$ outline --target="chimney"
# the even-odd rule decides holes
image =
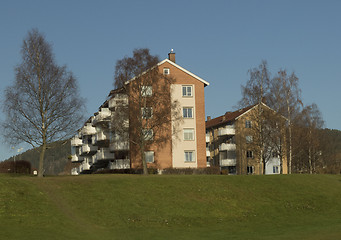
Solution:
[[[173,49],[172,48],[170,53],[168,53],[168,59],[173,62],[175,63],[175,54]]]
[[[207,121],[210,121],[211,120],[211,116],[207,116]]]

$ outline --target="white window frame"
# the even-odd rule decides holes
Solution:
[[[185,150],[184,153],[184,161],[188,163],[192,163],[195,162],[195,151],[191,150]]]
[[[142,131],[143,137],[145,141],[153,140],[153,135],[154,137],[153,130],[154,129],[142,129]]]
[[[182,88],[182,96],[185,97],[192,97],[193,95],[193,86],[191,85],[183,85]]]
[[[194,114],[193,107],[183,107],[183,118],[192,118],[190,119],[194,118]],[[189,116],[190,115],[192,116]]]
[[[170,73],[170,69],[168,68],[163,68],[163,74],[165,75],[169,75]]]
[[[245,123],[245,128],[252,128],[252,121],[250,120],[246,120]]]
[[[251,135],[247,135],[246,138],[246,143],[252,143],[253,141],[253,136]]]
[[[147,97],[152,96],[152,86],[142,86],[141,91],[142,98],[143,97]]]
[[[151,119],[153,115],[153,108],[151,107],[142,107],[141,109],[141,113],[142,119]]]
[[[155,159],[154,151],[146,151],[144,153],[145,155],[145,159],[147,163],[153,163]]]
[[[183,131],[184,140],[187,141],[194,141],[195,139],[195,132],[194,128],[184,128]]]

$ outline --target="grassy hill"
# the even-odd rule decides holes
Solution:
[[[310,239],[341,239],[341,175],[240,176],[196,175],[192,176],[184,175],[143,176],[139,175],[98,175],[51,177],[40,179],[33,177],[22,176],[0,175],[0,230],[2,239]]]

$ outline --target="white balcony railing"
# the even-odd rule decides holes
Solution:
[[[84,135],[92,135],[96,134],[96,128],[92,126],[92,124],[91,123],[87,123],[81,130],[81,134]]]
[[[95,125],[99,123],[104,121],[108,121],[110,120],[111,112],[109,109],[110,108],[101,108],[101,109],[95,117],[93,121],[93,125]]]
[[[220,166],[236,166],[236,159],[221,159],[220,162]]]
[[[117,141],[110,143],[110,151],[120,151],[129,150],[129,141]]]
[[[219,145],[219,151],[231,151],[236,150],[236,144],[230,143],[223,143]]]
[[[115,154],[111,152],[110,151],[110,150],[106,148],[101,148],[103,149],[98,150],[96,154],[96,159],[97,161],[104,160],[111,160],[115,159]]]
[[[210,142],[210,135],[208,134],[206,134],[206,143]]]
[[[98,142],[108,140],[110,139],[110,134],[107,132],[99,131],[101,132],[97,132],[95,136],[95,142]]]
[[[98,146],[94,146],[90,144],[83,144],[81,148],[79,149],[80,151],[80,155],[92,155],[96,153],[98,148],[96,147]]]
[[[77,136],[76,136],[72,138],[71,141],[71,146],[81,146],[82,144],[82,140]]]
[[[110,168],[111,169],[129,169],[130,167],[130,159],[116,159],[116,160],[112,162],[111,161],[109,166]]]
[[[210,151],[208,147],[206,149],[206,157],[210,157]]]
[[[84,160],[83,157],[80,156],[76,154],[72,154],[74,155],[71,155],[71,161],[74,162],[79,162]]]
[[[235,127],[233,126],[225,126],[227,127],[219,128],[218,131],[218,136],[231,135],[235,135]]]

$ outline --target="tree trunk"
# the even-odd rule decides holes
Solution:
[[[46,147],[46,143],[44,143],[41,148],[39,163],[38,177],[43,177],[44,173],[44,169],[43,166],[44,162],[44,158]]]

